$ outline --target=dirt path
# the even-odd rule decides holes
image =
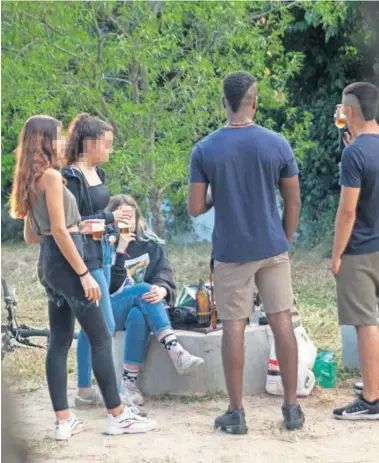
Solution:
[[[50,438],[52,423],[52,414],[46,388],[22,395],[16,398],[23,410],[20,422],[26,432],[24,437],[31,441],[37,455],[33,461],[55,463],[73,461],[84,463],[102,462],[113,463],[119,462],[138,463],[261,463],[284,463],[369,463],[378,461],[379,437],[379,422],[338,422],[330,417],[331,407],[344,403],[351,398],[350,391],[345,390],[332,392],[316,391],[312,397],[302,401],[306,416],[305,430],[293,433],[282,431],[280,425],[280,399],[264,396],[247,397],[245,403],[249,432],[248,436],[231,436],[213,432],[213,418],[226,409],[226,401],[222,399],[185,404],[178,401],[158,400],[146,402],[149,415],[157,420],[157,429],[149,434],[108,437],[102,434],[104,423],[104,413],[102,409],[79,411],[77,415],[86,422],[86,431],[72,438],[68,443],[56,443]]]

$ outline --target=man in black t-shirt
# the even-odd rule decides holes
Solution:
[[[332,268],[332,272],[336,276],[339,320],[340,324],[355,326],[357,330],[361,370],[363,381],[363,390],[361,395],[345,407],[334,410],[334,415],[337,419],[352,420],[362,419],[369,420],[379,420],[379,326],[378,312],[379,284],[379,126],[375,121],[379,105],[379,90],[373,85],[363,82],[348,85],[343,92],[342,104],[337,110],[336,117],[340,119],[340,111],[345,114],[350,135],[345,135],[345,148],[342,155],[340,180],[341,196],[336,221]]]

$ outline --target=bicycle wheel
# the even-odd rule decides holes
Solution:
[[[45,337],[49,338],[50,336],[50,331],[47,329],[35,329],[27,327],[23,328],[21,328],[17,329],[17,334],[24,338],[35,337]]]

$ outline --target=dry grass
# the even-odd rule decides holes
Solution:
[[[320,349],[332,349],[335,353],[340,367],[341,351],[340,331],[337,322],[336,303],[334,281],[329,270],[329,261],[318,257],[314,254],[306,253],[296,253],[293,260],[293,271],[294,287],[299,311],[303,323],[316,345]],[[38,247],[27,247],[23,245],[11,246],[7,245],[2,247],[2,275],[7,279],[9,288],[12,292],[16,291],[18,306],[17,314],[19,322],[38,328],[47,328],[47,306],[44,292],[37,279],[36,270],[36,263],[38,255]],[[209,266],[210,244],[205,244],[187,246],[168,246],[167,251],[170,260],[174,268],[176,281],[179,289],[186,283],[196,283],[199,278],[207,279],[209,275]],[[13,384],[23,384],[22,388],[33,389],[41,386],[44,381],[44,364],[45,350],[23,349],[6,356],[3,363],[4,370],[11,379]],[[69,360],[69,374],[75,374],[75,357],[72,349]],[[340,376],[344,377],[342,368],[339,368]]]

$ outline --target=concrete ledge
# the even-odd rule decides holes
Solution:
[[[164,349],[152,335],[145,360],[145,364],[139,377],[139,386],[144,395],[157,395],[166,393],[179,394],[209,393],[226,392],[221,356],[221,345],[222,331],[217,331],[206,334],[176,330],[179,341],[188,351],[194,355],[204,358],[205,365],[189,376],[181,376],[177,375],[172,363]],[[245,359],[244,382],[244,392],[250,394],[257,394],[263,392],[265,388],[269,354],[272,337],[272,332],[268,326],[253,325],[246,328],[245,335]],[[123,350],[125,335],[125,331],[115,333],[115,363],[117,379],[121,380],[123,364]]]
[[[360,365],[358,348],[357,335],[356,330],[354,326],[347,326],[343,325],[345,326],[341,326],[341,332],[343,355],[343,362],[345,367],[352,368],[360,369]]]

